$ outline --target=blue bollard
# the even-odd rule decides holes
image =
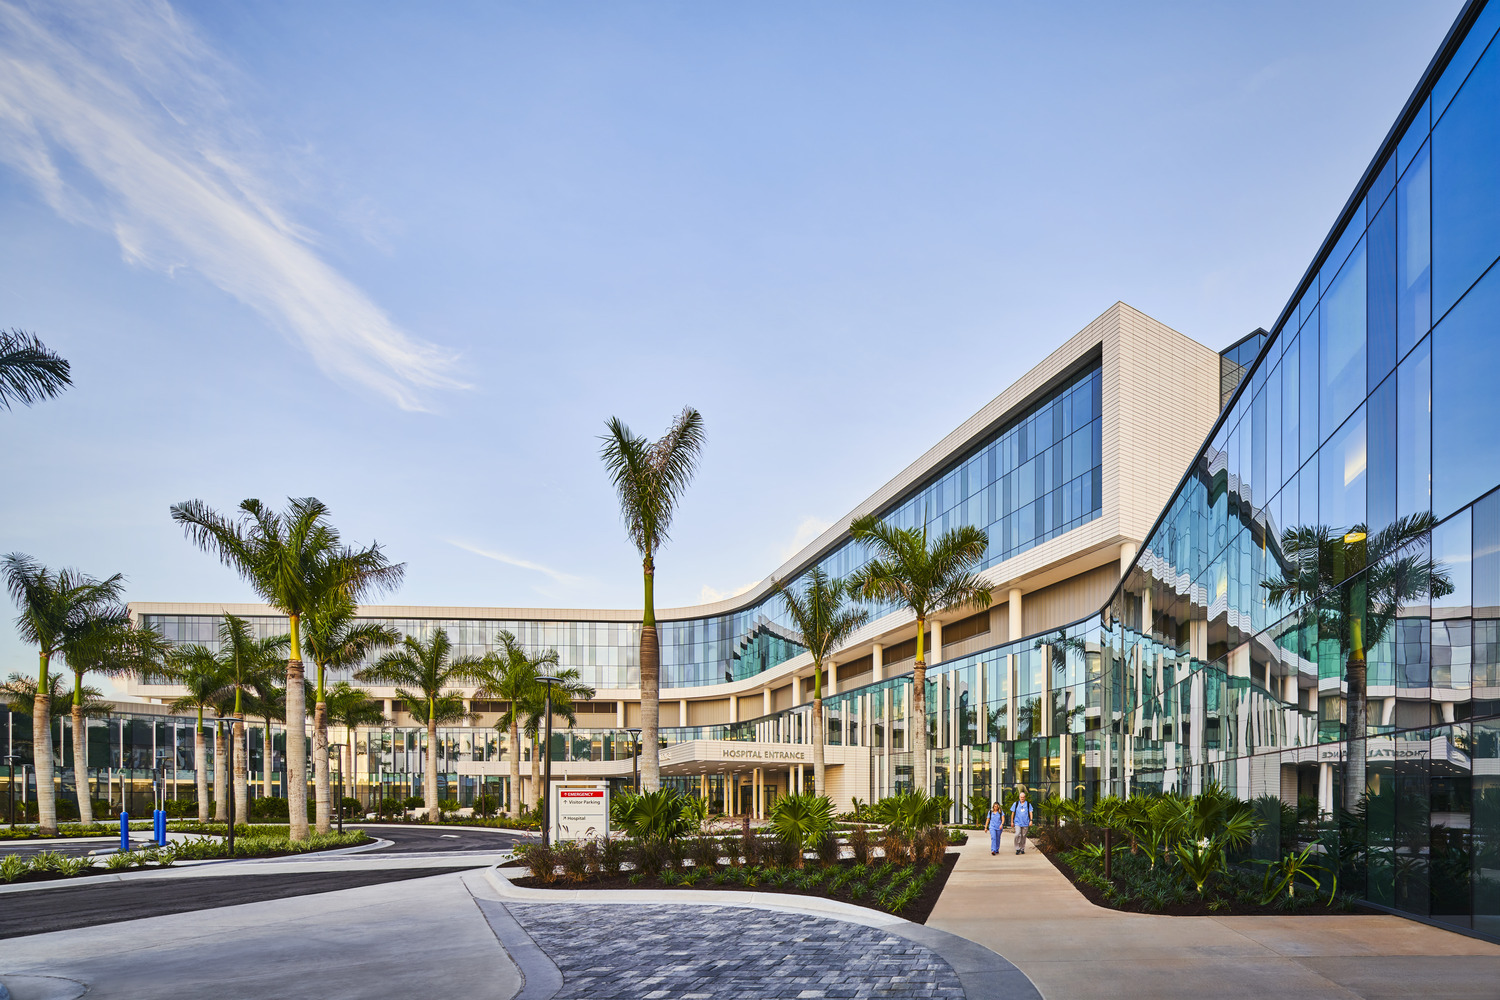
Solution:
[[[130,851],[129,836],[129,816],[128,812],[122,811],[119,818],[120,824],[120,851]]]
[[[158,845],[165,845],[165,814],[164,810],[156,809],[153,812],[153,837]]]

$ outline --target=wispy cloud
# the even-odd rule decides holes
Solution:
[[[511,556],[507,554],[485,549],[460,541],[449,539],[447,543],[462,550],[497,562],[542,574],[560,584],[575,585],[586,582],[583,578],[565,573],[537,563]]]
[[[0,1],[0,159],[29,179],[49,205],[66,219],[112,233],[128,261],[168,272],[189,267],[299,341],[327,375],[374,389],[406,409],[423,409],[423,390],[459,388],[451,352],[407,335],[362,290],[316,254],[309,235],[282,206],[274,155],[233,110],[222,86],[235,72],[168,3],[153,0],[51,0],[33,5]]]
[[[746,593],[759,584],[760,580],[756,580],[729,591],[720,591],[708,585],[702,585],[700,592],[700,604],[706,604],[713,603]]]
[[[780,556],[783,561],[789,560],[831,526],[833,522],[814,516],[806,516],[800,522],[794,535],[790,542],[782,547],[780,551]]]

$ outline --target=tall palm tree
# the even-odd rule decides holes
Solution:
[[[344,726],[346,733],[346,754],[347,766],[342,766],[342,772],[348,781],[355,775],[355,742],[354,733],[357,727],[383,725],[386,721],[381,703],[346,681],[339,681],[326,694],[328,724]],[[349,787],[357,790],[357,783]]]
[[[210,806],[204,735],[204,711],[222,702],[228,686],[221,663],[213,651],[204,645],[193,644],[174,648],[168,659],[166,676],[169,681],[185,689],[186,693],[170,704],[170,711],[176,714],[193,711],[197,720],[194,735],[194,762],[199,822],[209,822]]]
[[[1307,603],[1317,620],[1319,637],[1336,639],[1346,663],[1348,711],[1348,750],[1344,788],[1345,808],[1355,810],[1366,791],[1368,726],[1367,651],[1383,640],[1405,607],[1422,596],[1442,597],[1453,592],[1452,580],[1441,566],[1434,565],[1427,550],[1413,545],[1431,533],[1436,521],[1429,512],[1401,517],[1371,537],[1363,523],[1346,530],[1321,524],[1287,528],[1281,538],[1281,552],[1287,570],[1280,576],[1263,582],[1269,601],[1289,610]]]
[[[438,627],[426,644],[414,636],[406,636],[401,647],[384,654],[371,665],[359,671],[356,676],[360,681],[397,686],[396,695],[405,702],[406,710],[426,727],[428,743],[425,765],[424,800],[430,822],[438,822],[438,756],[437,727],[442,724],[464,721],[472,717],[472,713],[465,711],[461,694],[448,686],[461,680],[481,661],[475,656],[451,657],[452,645],[446,630]]]
[[[76,728],[82,719],[109,716],[111,708],[98,689],[90,686],[83,686],[70,693],[63,689],[61,678],[56,672],[50,675],[47,684],[49,694],[42,706],[38,706],[36,695],[38,687],[35,679],[13,672],[6,683],[0,685],[0,699],[13,713],[34,715],[38,707],[44,707],[48,714],[48,733],[53,722],[62,716],[71,714]],[[88,801],[86,770],[78,767],[77,743],[75,739],[75,786],[80,804]],[[89,801],[89,812],[80,814],[80,822],[92,822],[92,803]]]
[[[129,626],[129,615],[121,599],[125,580],[119,573],[101,581],[67,568],[54,573],[25,554],[11,552],[0,565],[8,591],[21,612],[15,623],[22,640],[39,647],[38,690],[49,690],[49,668],[52,656],[79,648],[103,634]],[[38,698],[33,716],[34,736],[34,761],[38,786],[38,815],[41,834],[57,833],[56,796],[53,785],[55,769],[50,727],[43,700]]]
[[[922,528],[898,528],[870,514],[855,520],[851,526],[852,537],[869,545],[875,556],[851,576],[851,584],[864,599],[885,604],[902,604],[916,616],[916,655],[913,671],[913,708],[918,732],[913,740],[915,787],[926,792],[929,744],[927,731],[925,634],[930,617],[967,607],[986,609],[992,602],[991,588],[974,572],[989,546],[986,532],[970,525],[951,529],[930,544],[925,519]]]
[[[304,649],[316,666],[313,748],[315,801],[315,830],[321,834],[329,833],[332,818],[328,748],[328,709],[325,673],[328,669],[351,669],[363,663],[373,652],[391,647],[400,641],[402,635],[393,627],[372,622],[359,622],[356,618],[356,604],[347,598],[334,595],[314,607],[305,620],[303,634]]]
[[[87,736],[84,676],[90,672],[113,676],[132,674],[145,678],[159,676],[171,645],[161,634],[151,629],[137,629],[127,624],[93,630],[65,646],[63,650],[65,663],[74,676],[72,722],[75,790],[81,824],[92,824],[93,817],[87,765]]]
[[[511,790],[510,815],[514,817],[520,814],[522,807],[520,768],[520,719],[544,692],[536,679],[545,667],[556,667],[559,661],[555,648],[535,654],[528,652],[509,630],[501,630],[496,636],[499,649],[485,657],[468,672],[466,679],[476,685],[476,697],[503,701],[508,706],[496,724],[496,729],[509,734]]]
[[[366,595],[397,586],[404,572],[404,564],[392,564],[377,543],[359,549],[341,544],[339,532],[328,523],[328,507],[314,498],[291,499],[285,512],[278,514],[254,498],[241,502],[237,519],[223,516],[197,499],[172,506],[172,518],[183,527],[189,539],[241,574],[262,600],[288,616],[291,641],[286,669],[288,739],[286,751],[287,785],[291,840],[305,840],[309,834],[306,813],[306,757],[304,673],[301,657],[301,618],[335,596],[356,602]]]
[[[231,753],[233,790],[236,816],[249,819],[248,772],[248,745],[245,718],[253,692],[274,684],[272,678],[283,671],[291,636],[284,634],[256,639],[251,626],[245,619],[226,613],[220,622],[219,631],[220,650],[218,655],[232,695],[233,743]]]
[[[669,538],[668,531],[677,504],[693,477],[705,439],[702,416],[689,406],[677,416],[665,435],[654,443],[632,433],[617,416],[609,419],[600,452],[616,489],[628,534],[643,559],[644,599],[639,661],[643,755],[640,767],[642,787],[649,792],[660,787],[659,738],[659,642],[654,611],[654,556]]]
[[[71,385],[70,363],[49,349],[36,337],[23,331],[13,329],[9,331],[0,331],[0,407],[10,410],[13,401],[26,405],[59,395],[63,389]]]
[[[823,706],[823,676],[825,659],[841,647],[856,630],[867,622],[870,616],[868,609],[851,607],[847,604],[853,590],[847,580],[832,577],[815,565],[806,575],[803,586],[794,592],[773,578],[773,583],[783,600],[793,625],[801,633],[801,641],[813,658],[814,688],[812,716],[815,795],[824,795],[825,769]]]

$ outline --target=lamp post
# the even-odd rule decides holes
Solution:
[[[9,807],[9,822],[11,830],[15,830],[14,775],[15,764],[21,760],[19,755],[6,755],[2,758],[6,764],[8,772],[7,781],[7,788]]]
[[[638,769],[639,765],[639,736],[641,732],[639,728],[626,729],[632,735],[633,780],[635,795],[640,793],[639,773]]]
[[[543,767],[542,824],[541,837],[544,848],[550,844],[550,794],[551,766],[550,742],[552,733],[552,684],[561,682],[560,678],[549,675],[538,675],[534,680],[546,684],[545,709],[545,739],[543,745]]]
[[[343,757],[341,752],[348,745],[339,743],[331,743],[326,746],[328,751],[337,751],[338,769],[338,794],[337,825],[339,834],[343,834],[343,808],[344,790],[342,768]]]

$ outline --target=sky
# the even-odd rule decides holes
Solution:
[[[1319,3],[452,3],[0,1],[0,327],[32,331],[73,363],[74,386],[57,399],[0,414],[0,549],[99,576],[123,572],[129,600],[235,602],[254,597],[233,573],[189,544],[167,515],[171,503],[196,498],[227,511],[246,498],[320,497],[348,542],[378,542],[407,572],[385,604],[638,608],[641,572],[597,451],[609,416],[654,439],[685,404],[703,412],[708,446],[656,566],[658,607],[717,600],[755,584],[1118,299],[1217,349],[1273,322],[1462,5],[1457,1],[1330,0]],[[35,670],[36,656],[0,621],[0,673]]]

